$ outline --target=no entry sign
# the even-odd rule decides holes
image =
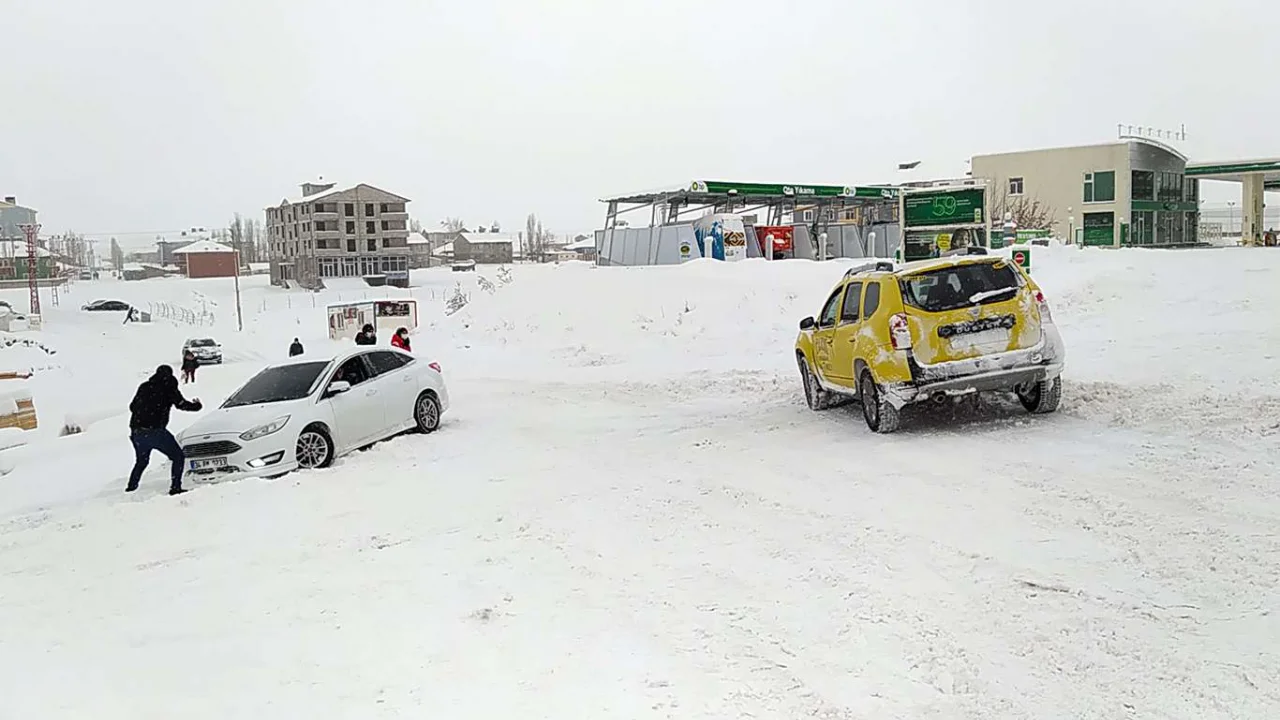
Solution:
[[[1030,248],[1020,248],[1013,249],[1012,254],[1012,259],[1015,264],[1019,266],[1025,271],[1029,273],[1031,270],[1031,255]]]

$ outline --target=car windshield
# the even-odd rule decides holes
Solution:
[[[331,364],[326,361],[317,361],[265,368],[229,397],[221,407],[225,408],[297,400],[308,396],[320,374]]]
[[[970,306],[1010,300],[1020,287],[1017,274],[1006,261],[954,265],[908,276],[902,279],[901,283],[904,300],[908,305],[930,312],[941,312]]]
[[[212,347],[216,346],[216,341],[206,338],[204,339],[196,339],[188,341],[188,347]]]

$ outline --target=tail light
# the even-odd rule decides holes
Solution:
[[[907,315],[903,312],[890,317],[889,322],[890,335],[892,344],[895,350],[907,350],[911,348],[912,344]]]
[[[1042,322],[1053,322],[1050,308],[1042,292],[1037,290],[1034,296],[1038,306]]]
[[[438,362],[430,362],[428,365],[430,368],[438,373],[442,373],[442,369]]]

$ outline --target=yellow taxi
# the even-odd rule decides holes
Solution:
[[[937,258],[898,265],[883,260],[849,269],[831,293],[817,316],[802,319],[795,349],[807,404],[818,411],[848,399],[860,400],[867,425],[873,432],[890,433],[900,428],[900,410],[908,404],[926,401],[944,402],[953,397],[989,391],[1012,391],[1030,413],[1054,413],[1060,402],[1065,350],[1044,295],[1027,273],[1006,258],[988,254],[983,247],[969,247]]]

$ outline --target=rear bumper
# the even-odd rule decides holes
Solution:
[[[887,389],[888,399],[898,406],[921,401],[938,394],[961,394],[986,391],[1009,390],[1025,384],[1054,379],[1062,374],[1065,364],[1065,354],[1060,335],[1055,326],[1047,324],[1043,329],[1041,341],[1031,348],[951,362],[922,365],[911,359],[910,364],[913,381]]]

